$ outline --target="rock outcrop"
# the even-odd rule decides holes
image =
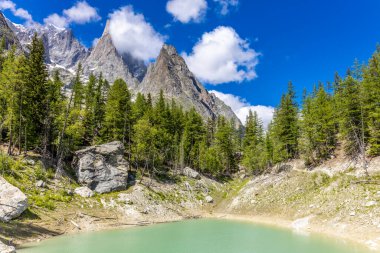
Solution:
[[[75,152],[73,164],[79,183],[88,187],[92,190],[98,193],[105,193],[125,189],[127,186],[128,173],[129,165],[124,158],[124,145],[120,142],[112,142],[104,145],[92,146],[82,150]]]
[[[112,84],[116,79],[121,78],[127,83],[130,89],[135,89],[146,73],[146,67],[143,61],[138,60],[127,54],[120,54],[114,45],[109,31],[109,23],[108,21],[102,36],[97,43],[86,60],[83,65],[84,75],[87,76],[92,73],[96,75],[102,73],[104,78]]]
[[[5,43],[5,48],[7,49],[11,49],[12,46],[16,44],[16,48],[21,49],[21,45],[17,37],[13,32],[2,12],[0,10],[0,39],[1,41],[4,37]]]
[[[197,179],[201,179],[201,178],[200,174],[196,171],[188,167],[185,167],[182,171],[182,175],[183,175],[190,178]]]
[[[0,241],[0,253],[16,253],[15,247],[6,245],[4,244]]]
[[[20,190],[16,187],[7,182],[4,178],[0,177],[0,221],[8,222],[12,219],[16,218],[22,214],[26,210],[28,206],[28,200],[25,194]]]
[[[148,94],[150,93],[153,99],[157,99],[162,89],[165,97],[169,100],[173,99],[177,102],[182,105],[185,110],[189,110],[193,107],[205,118],[215,118],[219,116],[224,116],[229,119],[234,119],[237,124],[240,125],[240,121],[233,112],[231,108],[225,105],[221,100],[217,99],[215,95],[209,93],[189,69],[184,59],[179,55],[174,47],[169,45],[164,45],[155,63],[150,65],[143,81],[138,87],[138,91],[144,94]]]
[[[74,190],[74,193],[84,198],[89,198],[94,196],[94,192],[86,186],[82,187],[79,187]]]

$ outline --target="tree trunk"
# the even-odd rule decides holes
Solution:
[[[58,158],[56,171],[55,176],[55,178],[60,178],[66,174],[64,171],[63,166],[63,153],[64,155],[63,148],[63,142],[64,134],[66,130],[67,124],[68,119],[71,105],[73,97],[73,93],[71,93],[69,102],[66,109],[64,124],[62,129],[60,135],[59,145],[57,151],[57,156]]]

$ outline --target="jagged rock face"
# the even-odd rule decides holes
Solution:
[[[30,44],[35,33],[43,39],[46,57],[46,63],[63,68],[68,69],[75,67],[78,62],[84,61],[88,54],[88,50],[75,38],[71,29],[59,28],[53,25],[41,26],[37,25],[30,27],[26,27],[21,25],[8,22],[20,41],[25,51],[29,51],[27,47]]]
[[[149,66],[147,73],[144,79],[137,89],[141,93],[146,94],[150,93],[153,99],[157,99],[161,90],[163,91],[164,95],[167,99],[173,99],[182,105],[186,111],[193,107],[205,118],[214,118],[218,116],[224,116],[229,119],[234,119],[238,126],[241,124],[239,120],[233,112],[231,108],[224,104],[221,100],[217,99],[214,95],[209,93],[188,68],[183,58],[179,55],[174,47],[169,45],[164,45],[155,63]]]
[[[143,61],[138,60],[127,54],[120,54],[115,47],[112,41],[111,35],[109,33],[109,24],[107,23],[105,30],[103,34],[85,62],[83,66],[84,70],[84,75],[87,76],[92,73],[96,75],[102,73],[104,78],[108,80],[112,84],[116,79],[120,78],[127,82],[130,89],[134,89],[143,78],[146,72],[146,67]]]
[[[30,44],[35,33],[42,38],[45,49],[45,60],[48,66],[50,74],[56,70],[59,70],[63,81],[67,84],[71,82],[73,76],[78,63],[84,61],[88,56],[88,51],[75,37],[72,30],[58,27],[49,24],[44,26],[38,25],[28,27],[18,24],[13,23],[8,20],[9,25],[16,35],[20,42],[25,52],[28,52],[28,45]]]
[[[127,185],[129,164],[124,158],[124,145],[120,142],[111,142],[111,143],[90,147],[75,152],[75,156],[72,164],[77,176],[79,184],[83,184],[92,190],[99,193],[104,193],[113,191],[126,189]]]
[[[6,19],[2,13],[1,11],[0,14],[0,39],[4,38],[5,40],[5,47],[7,50],[12,48],[11,47],[16,44],[16,48],[21,49],[21,45],[17,37],[13,32],[11,28],[8,24]]]

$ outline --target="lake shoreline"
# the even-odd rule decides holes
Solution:
[[[346,244],[344,243],[354,244],[364,248],[372,250],[374,252],[380,252],[379,248],[376,249],[368,244],[367,236],[365,235],[359,236],[352,231],[348,232],[347,231],[343,234],[327,228],[321,224],[308,224],[301,228],[295,226],[295,221],[284,219],[280,217],[261,216],[223,213],[206,212],[206,211],[193,216],[185,216],[180,219],[154,220],[148,220],[142,223],[135,222],[134,223],[115,225],[115,223],[106,223],[101,227],[94,227],[90,229],[72,231],[54,236],[48,235],[43,238],[30,240],[30,239],[21,241],[17,248],[17,249],[21,249],[42,241],[50,239],[58,236],[73,235],[91,232],[100,232],[114,230],[119,230],[142,226],[150,226],[156,224],[178,222],[187,220],[204,219],[216,219],[238,221],[278,228],[287,230],[307,236],[310,234],[321,236],[327,239],[337,240],[341,243]]]
[[[260,225],[269,226],[292,231],[301,235],[305,235],[314,234],[329,239],[335,239],[344,243],[356,244],[364,248],[369,249],[374,252],[380,252],[380,248],[376,245],[372,243],[370,238],[374,238],[369,234],[359,234],[354,231],[345,231],[344,233],[340,233],[336,230],[333,229],[326,226],[322,223],[316,222],[311,223],[307,222],[302,226],[297,226],[297,221],[304,219],[301,219],[294,221],[282,218],[281,217],[269,216],[244,215],[240,214],[217,213],[209,213],[202,217],[205,218],[210,218],[230,220],[237,221],[247,222]]]

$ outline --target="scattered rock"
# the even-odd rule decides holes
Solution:
[[[365,205],[365,207],[371,207],[377,205],[377,202],[375,201],[368,201]]]
[[[8,222],[13,219],[19,216],[27,209],[28,205],[28,200],[25,194],[20,190],[14,186],[10,184],[4,179],[0,176],[0,220],[4,222]]]
[[[80,196],[85,198],[89,198],[94,196],[94,192],[90,189],[87,187],[78,187],[80,188],[76,188],[74,191],[75,194],[80,195]]]
[[[32,159],[24,159],[24,160],[27,165],[33,166],[37,163]]]
[[[184,184],[185,186],[187,191],[192,191],[192,188],[190,184],[188,184],[190,183],[186,181]]]
[[[208,195],[208,196],[205,197],[205,201],[208,203],[213,203],[213,201],[214,201],[212,197]]]
[[[182,174],[183,175],[190,178],[197,179],[197,180],[201,179],[201,178],[200,174],[196,171],[190,168],[191,167],[187,167],[183,169]]]
[[[124,158],[124,145],[120,142],[112,142],[107,144],[89,147],[85,149],[75,152],[75,157],[73,163],[73,167],[75,170],[78,178],[78,182],[86,185],[92,190],[99,193],[104,193],[126,189],[127,185],[129,164]]]
[[[38,180],[35,184],[36,187],[41,188],[45,188],[46,184],[43,180]]]
[[[16,253],[15,247],[11,246],[8,246],[4,244],[0,241],[0,253]]]

